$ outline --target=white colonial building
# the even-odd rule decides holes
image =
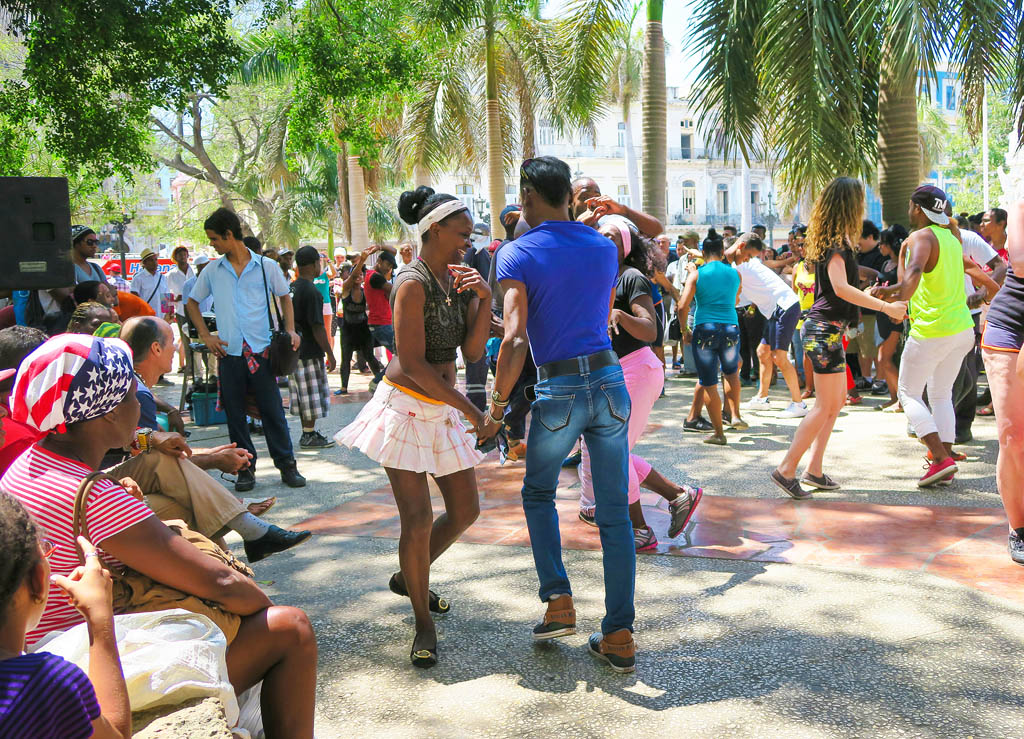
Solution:
[[[734,225],[741,229],[768,221],[770,205],[776,222],[788,223],[799,214],[779,214],[771,173],[766,163],[756,162],[747,168],[739,156],[723,159],[720,145],[704,139],[696,124],[697,115],[688,98],[678,96],[678,88],[668,87],[668,115],[667,209],[670,231],[680,231],[685,225]],[[604,193],[630,206],[640,207],[640,200],[635,183],[642,182],[641,133],[642,109],[636,104],[631,110],[630,125],[623,120],[621,108],[613,107],[592,131],[562,137],[544,118],[537,121],[537,154],[557,156],[567,162],[576,176],[587,176],[596,180]],[[435,189],[455,194],[464,200],[478,217],[487,211],[485,171],[464,168],[433,176]],[[506,202],[515,202],[518,195],[518,178],[506,182]],[[636,168],[634,187],[630,186],[630,165]],[[633,152],[627,151],[631,141]]]

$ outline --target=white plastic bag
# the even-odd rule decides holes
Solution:
[[[224,707],[228,725],[233,726],[239,719],[239,707],[234,690],[228,680],[225,656],[227,645],[223,632],[207,617],[179,609],[115,616],[115,630],[118,649],[133,712],[163,705],[175,705],[196,697],[218,696]],[[74,663],[87,673],[89,644],[87,629],[83,623],[53,638],[46,638],[33,649],[54,653]]]

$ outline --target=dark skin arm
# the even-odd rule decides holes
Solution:
[[[526,285],[520,281],[505,278],[500,284],[505,291],[503,306],[503,321],[504,335],[498,355],[493,390],[501,399],[508,399],[521,373],[529,348],[526,328],[528,308]],[[478,429],[478,439],[485,440],[493,436],[501,426],[498,422]],[[490,412],[492,417],[496,415],[501,416],[504,410],[491,405]]]
[[[623,329],[638,340],[649,343],[654,341],[657,336],[657,331],[654,305],[650,295],[641,295],[630,303],[630,313],[617,309],[612,309],[609,321],[609,333],[617,334]]]
[[[336,368],[336,359],[329,343],[325,327],[321,322],[313,326],[313,336],[321,350],[327,355],[327,366],[328,372],[333,372]]]
[[[486,344],[491,332],[490,289],[481,275],[475,268],[462,265],[453,265],[449,268],[456,272],[452,289],[460,294],[470,289],[476,293],[467,308],[467,330],[466,337],[461,347],[464,359],[469,363],[479,361],[484,355]]]
[[[665,273],[659,271],[654,274],[653,280],[662,290],[670,295],[674,301],[678,302],[680,295],[679,291],[675,287],[666,277]]]
[[[909,259],[904,270],[898,292],[900,300],[907,301],[911,298],[919,285],[922,275],[926,272],[931,272],[935,267],[939,254],[939,241],[929,229],[922,229],[913,233],[906,241]]]
[[[218,604],[226,611],[244,616],[253,614],[273,604],[254,581],[202,552],[189,542],[174,533],[155,516],[152,516],[101,542],[102,549],[128,566],[166,585]]]

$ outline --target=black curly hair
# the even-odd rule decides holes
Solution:
[[[643,237],[631,223],[628,227],[631,239],[630,254],[623,260],[626,266],[635,268],[648,278],[653,278],[655,272],[664,271],[666,267],[666,258],[653,240]]]
[[[28,513],[18,500],[5,493],[0,493],[0,611],[0,624],[4,621],[13,596],[40,559],[36,528]]]
[[[406,191],[401,194],[398,204],[399,215],[404,222],[410,225],[418,224],[424,217],[437,207],[446,202],[457,200],[455,196],[443,193],[436,193],[432,188],[425,186],[419,186],[413,191]],[[442,219],[439,223],[445,223],[448,219],[461,214],[463,211],[458,211]],[[422,237],[425,243],[428,238],[428,234],[424,233]]]

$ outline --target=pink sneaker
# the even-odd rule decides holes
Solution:
[[[636,551],[641,552],[649,551],[657,549],[658,541],[652,529],[649,526],[643,529],[634,529],[634,536]]]
[[[951,458],[945,459],[947,460],[929,465],[925,474],[917,483],[918,487],[927,487],[935,484],[958,471],[957,463]]]

